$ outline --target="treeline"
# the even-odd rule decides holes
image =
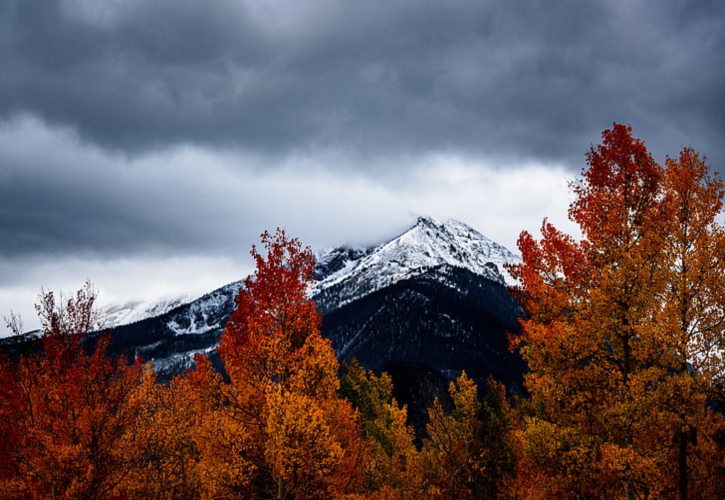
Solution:
[[[493,379],[481,391],[465,373],[449,385],[449,400],[432,402],[422,443],[417,441],[405,408],[394,399],[390,376],[370,372],[354,361],[340,366],[329,341],[320,336],[320,316],[306,292],[314,267],[312,252],[280,231],[262,234],[263,251],[252,249],[257,271],[246,282],[217,348],[225,369],[219,374],[204,355],[197,355],[195,368],[161,385],[148,365],[105,355],[108,340],[102,337],[90,348],[84,340],[93,328],[95,295],[89,285],[65,302],[43,293],[38,308],[44,335],[39,353],[0,358],[0,496],[10,498],[683,498],[725,498],[725,422],[722,415],[725,344],[725,233],[716,220],[722,209],[723,183],[689,147],[661,168],[627,126],[615,125],[590,152],[569,213],[584,235],[580,242],[544,223],[540,241],[524,232],[518,242],[524,262],[510,269],[521,285],[513,291],[526,311],[520,334],[510,340],[532,369],[526,376],[527,398],[513,401]]]

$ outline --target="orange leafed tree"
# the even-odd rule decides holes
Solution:
[[[544,486],[544,496],[569,495],[620,496],[672,495],[677,488],[672,479],[679,474],[673,450],[682,443],[688,419],[713,414],[705,408],[704,387],[710,384],[714,355],[702,366],[689,369],[697,344],[710,346],[722,337],[722,289],[722,230],[715,221],[723,191],[705,178],[707,168],[695,161],[691,149],[662,169],[653,159],[642,141],[632,137],[631,128],[618,124],[603,133],[603,142],[589,152],[582,180],[572,186],[576,197],[568,215],[580,226],[584,239],[576,241],[544,221],[540,241],[524,231],[518,241],[524,263],[511,267],[521,286],[517,294],[528,314],[517,342],[531,370],[526,383],[532,394],[531,412],[525,417],[524,431],[526,456],[532,474],[540,478],[530,483]],[[683,242],[683,226],[698,220],[699,251],[693,241]],[[698,214],[683,214],[688,196],[699,199]],[[681,313],[686,294],[689,323],[683,327]],[[697,333],[694,324],[708,324],[707,335]],[[674,400],[681,402],[677,411],[672,412]],[[695,261],[700,262],[697,273],[691,268]]]
[[[116,495],[125,476],[134,465],[128,457],[124,442],[127,432],[137,423],[138,407],[129,403],[129,396],[139,380],[139,364],[129,365],[122,359],[113,359],[106,355],[107,339],[101,338],[90,354],[82,342],[94,326],[94,310],[95,292],[88,284],[73,297],[59,304],[52,292],[42,293],[37,309],[42,323],[42,352],[3,360],[0,369],[2,380],[0,391],[1,460],[0,495],[12,497],[71,497],[96,498]]]
[[[261,240],[266,252],[251,249],[257,270],[246,281],[237,298],[237,306],[223,334],[219,349],[230,383],[216,382],[203,434],[208,438],[201,461],[209,491],[216,495],[262,496],[276,498],[335,497],[352,491],[358,488],[364,450],[355,413],[349,403],[339,398],[338,363],[330,342],[319,335],[320,317],[312,300],[307,297],[307,286],[312,277],[314,259],[309,248],[303,248],[299,240],[288,238],[282,230],[272,234],[264,233]]]
[[[715,433],[725,434],[722,418],[705,411],[707,397],[722,397],[725,380],[725,229],[716,222],[723,205],[724,186],[721,177],[711,175],[703,158],[693,148],[683,148],[678,158],[668,158],[666,162],[663,203],[669,216],[665,242],[665,255],[669,272],[666,287],[662,298],[663,306],[659,320],[661,326],[667,333],[667,351],[669,355],[669,372],[663,404],[669,408],[670,423],[676,430],[676,445],[678,489],[681,498],[686,498],[690,489],[702,497],[709,493],[719,497],[725,494],[725,484],[719,492],[711,490],[724,478],[702,473],[708,469],[722,471],[724,458],[719,465],[701,463]],[[689,463],[699,461],[699,467],[692,467]],[[696,471],[692,482],[690,470]],[[693,447],[699,437],[699,447]]]
[[[134,466],[125,477],[119,488],[123,496],[131,498],[198,498],[201,492],[201,479],[198,465],[201,443],[198,435],[204,413],[199,397],[192,382],[196,374],[176,377],[164,384],[158,383],[150,363],[144,370],[140,382],[130,394],[128,405],[138,409],[138,424],[128,429],[122,445],[129,460]]]

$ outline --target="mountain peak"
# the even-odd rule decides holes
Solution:
[[[413,226],[395,238],[374,248],[357,251],[344,247],[327,251],[320,255],[320,263],[316,277],[318,281],[311,292],[315,295],[334,286],[347,288],[360,296],[441,266],[462,268],[502,284],[510,283],[511,279],[504,268],[504,264],[518,262],[519,258],[503,246],[491,240],[466,224],[452,218],[442,222],[432,217],[420,216]]]
[[[456,237],[466,239],[475,239],[494,243],[487,237],[467,224],[456,219],[450,218],[444,221],[428,216],[419,216],[415,224],[408,231],[417,229],[424,230],[432,230],[440,232],[444,234],[443,238],[450,237]],[[505,248],[500,245],[496,244],[500,247]]]
[[[419,226],[434,226],[439,224],[439,222],[434,218],[430,216],[418,216],[417,219],[416,224],[412,227]]]

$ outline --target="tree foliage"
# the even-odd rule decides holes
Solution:
[[[386,498],[418,498],[423,487],[423,465],[414,441],[414,431],[407,418],[407,408],[399,406],[393,395],[393,385],[390,376],[385,373],[378,375],[366,369],[354,358],[350,363],[344,364],[340,391],[343,397],[351,402],[359,412],[364,439],[368,450],[362,491],[369,495],[379,495]]]
[[[310,250],[280,230],[273,234],[262,234],[263,254],[254,247],[251,252],[256,264],[255,274],[249,277],[237,298],[237,307],[225,329],[219,349],[230,383],[222,383],[219,377],[207,376],[206,380],[216,387],[202,390],[210,395],[209,418],[204,418],[206,444],[201,457],[201,466],[206,471],[205,480],[212,485],[210,494],[281,498],[335,497],[354,491],[360,480],[365,449],[358,431],[357,416],[348,402],[338,397],[338,363],[329,340],[321,338],[319,330],[320,318],[315,305],[307,296],[307,286],[312,277],[314,259]]]
[[[516,470],[516,463],[512,413],[505,397],[505,391],[501,385],[489,379],[488,394],[483,400],[479,398],[477,385],[464,373],[455,381],[450,383],[449,390],[452,406],[448,413],[438,398],[428,410],[429,422],[426,428],[428,437],[424,440],[422,452],[426,473],[426,491],[429,496],[437,498],[505,498],[513,495],[513,480]]]
[[[113,496],[134,464],[129,450],[124,444],[128,432],[137,425],[139,406],[132,403],[130,397],[139,379],[139,364],[128,365],[123,359],[113,359],[105,354],[109,339],[101,337],[90,354],[81,342],[94,326],[94,303],[96,294],[88,283],[75,296],[59,302],[51,291],[41,294],[37,309],[42,323],[43,347],[41,352],[14,359],[3,359],[0,368],[0,422],[2,475],[0,486],[3,495],[14,497],[96,497]]]
[[[532,371],[525,380],[532,395],[531,413],[524,420],[527,462],[551,496],[609,496],[688,495],[688,449],[699,453],[709,446],[713,428],[704,429],[702,424],[720,419],[706,407],[706,397],[723,373],[723,272],[725,265],[722,228],[715,220],[721,208],[722,182],[708,175],[705,163],[692,149],[685,148],[677,160],[669,160],[664,170],[652,159],[643,142],[633,137],[629,127],[617,124],[603,133],[603,143],[590,150],[581,180],[573,185],[575,199],[570,208],[569,217],[579,225],[583,238],[579,242],[544,221],[540,241],[524,231],[518,241],[524,262],[511,269],[521,286],[517,293],[529,316],[522,323],[522,336],[514,340]],[[695,428],[700,430],[700,445],[689,437]],[[707,473],[689,468],[692,475]]]

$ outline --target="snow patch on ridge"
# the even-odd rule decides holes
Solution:
[[[183,313],[175,314],[167,323],[167,327],[177,335],[205,333],[212,330],[220,329],[224,326],[220,321],[223,316],[223,312],[233,304],[234,299],[243,285],[243,279],[229,284],[211,292],[190,303]]]

